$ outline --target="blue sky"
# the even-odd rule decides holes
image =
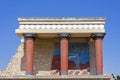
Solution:
[[[119,52],[120,46],[119,48],[120,42],[120,34],[119,36],[120,28],[120,0],[0,0],[0,69],[4,69],[8,64],[10,60],[15,53],[17,48],[20,43],[20,38],[16,36],[15,31],[18,27],[18,23],[17,18],[20,17],[106,17],[106,22],[105,27],[107,35],[105,36],[103,44],[104,54],[104,73],[108,73],[111,74],[113,73],[117,75],[120,74],[120,63],[119,65],[120,57],[120,50]]]

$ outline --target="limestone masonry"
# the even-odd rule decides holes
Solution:
[[[104,26],[105,22],[105,18],[18,18],[19,23],[19,27],[15,31],[18,36],[21,37],[21,42],[17,49],[15,54],[5,70],[0,71],[0,80],[6,79],[7,80],[14,80],[12,79],[18,80],[22,80],[20,79],[27,80],[44,80],[42,79],[51,80],[59,80],[63,79],[70,80],[99,80],[113,80],[112,76],[107,74],[104,74],[103,67],[104,69],[103,62],[103,49],[102,44],[106,33],[105,30]]]

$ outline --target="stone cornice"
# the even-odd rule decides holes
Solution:
[[[60,21],[64,21],[62,22],[69,21],[67,22],[71,21],[73,22],[73,21],[77,22],[75,21],[105,21],[105,18],[103,17],[98,18],[96,17],[92,17],[94,18],[91,17],[89,18],[18,18],[18,21],[39,21],[43,22],[41,21],[50,22],[48,21],[52,22],[51,21],[55,22]]]
[[[35,24],[105,24],[105,20],[107,19],[104,18],[18,18],[19,24],[23,25],[28,24],[32,24],[30,25]]]
[[[84,25],[77,25],[73,24],[75,25],[71,24],[73,25],[68,24],[70,25],[61,24],[53,25],[55,24],[51,25],[53,24],[43,25],[44,24],[40,25],[35,24],[37,25],[32,25],[28,24],[26,25],[21,25],[20,24],[19,29],[104,29],[104,25],[89,25],[91,24],[87,25],[83,24]]]
[[[43,33],[46,34],[47,32],[47,35],[61,33],[72,33],[72,35],[75,33],[80,33],[78,34],[85,33],[90,33],[88,34],[95,33],[105,33],[105,27],[104,29],[105,20],[107,19],[103,18],[18,18],[19,24],[19,28],[15,30],[18,36],[22,36],[25,33],[36,33],[38,35]]]

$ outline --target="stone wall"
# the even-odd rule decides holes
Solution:
[[[37,71],[50,71],[51,69],[52,62],[54,50],[55,50],[55,46],[53,41],[49,40],[45,41],[46,40],[37,39],[35,43],[35,48],[34,63],[34,72],[35,74],[39,72]]]
[[[35,40],[35,45],[34,60],[34,65],[33,70],[35,75],[36,74],[41,71],[49,71],[51,70],[51,66],[53,54],[55,48],[54,47],[54,42],[50,40],[45,39],[45,40],[38,38]],[[11,75],[25,75],[25,56],[27,56],[23,53],[25,53],[24,50],[24,42],[23,39],[17,50],[15,55],[14,55],[12,59],[5,70],[1,71],[0,72],[1,75],[6,75],[4,76]]]
[[[33,66],[34,72],[32,72],[36,75],[44,75],[48,74],[48,73],[51,69],[52,62],[53,56],[54,50],[55,52],[55,47],[56,43],[60,43],[59,42],[58,38],[50,38],[46,39],[38,38],[35,41],[35,45],[34,60],[34,68]],[[5,70],[1,71],[0,70],[0,75],[6,76],[9,75],[9,76],[12,75],[25,75],[25,56],[27,56],[23,53],[25,53],[24,50],[25,49],[24,44],[24,40],[22,40],[21,43],[18,48],[15,55],[12,59],[8,65],[8,66]],[[82,39],[80,38],[74,39],[73,38],[68,41],[73,42],[88,42],[88,39]]]
[[[3,76],[17,75],[25,75],[25,71],[21,71],[21,65],[20,67],[21,63],[21,59],[24,55],[24,45],[22,41],[18,48],[15,55],[14,55],[12,59],[8,65],[6,69],[1,71],[0,75]]]
[[[89,45],[90,49],[89,47],[90,51],[90,57],[89,55],[90,59],[90,74],[92,75],[96,75],[95,60],[95,51],[93,50],[95,50],[94,46],[94,42],[91,38],[89,41]]]

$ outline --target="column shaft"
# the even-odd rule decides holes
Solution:
[[[26,60],[26,75],[33,75],[33,69],[34,55],[34,41],[35,37],[31,36],[29,36],[25,35],[25,46]]]
[[[66,75],[68,72],[68,40],[67,39],[63,39],[60,41],[61,55],[61,75]]]
[[[70,38],[70,34],[66,34],[62,33],[64,34],[58,34],[58,36],[60,39],[60,48],[61,62],[61,75],[67,75],[68,73],[68,39]]]
[[[104,37],[105,33],[95,33],[93,34],[92,35],[93,40],[94,38],[95,50],[95,61],[96,59],[95,63],[96,69],[96,74],[99,75],[103,74],[103,54],[102,49],[103,51],[102,42],[102,41]]]
[[[99,74],[97,75],[102,74],[103,74],[103,61],[102,48],[102,39],[96,39],[95,42],[95,49],[96,63],[96,74]]]

